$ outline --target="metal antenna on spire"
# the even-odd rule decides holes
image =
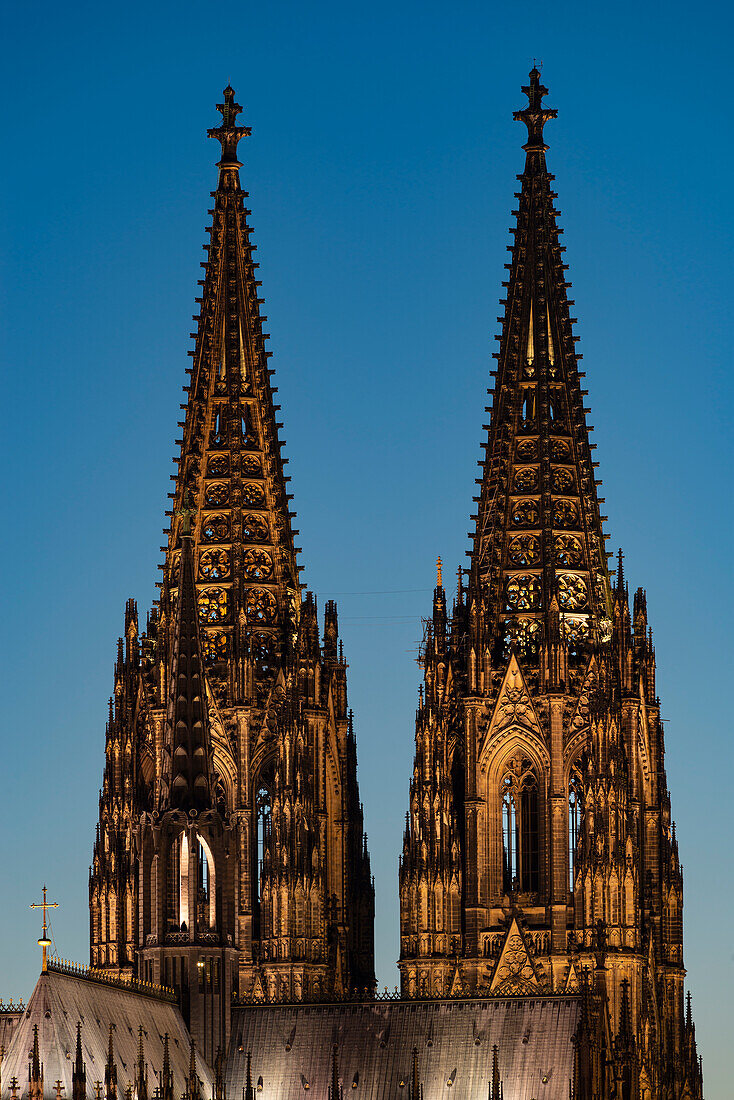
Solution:
[[[51,903],[47,902],[47,888],[44,883],[43,890],[43,901],[39,903],[31,903],[29,908],[42,908],[43,912],[43,923],[42,936],[37,940],[38,944],[42,949],[42,972],[47,972],[47,950],[51,943],[47,933],[47,909],[52,908],[57,908],[59,903]]]

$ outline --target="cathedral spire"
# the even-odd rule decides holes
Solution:
[[[218,107],[222,122],[208,132],[221,146],[193,352],[180,438],[160,598],[139,637],[137,607],[129,602],[115,670],[115,698],[106,736],[106,762],[90,884],[91,962],[113,974],[166,983],[179,966],[202,977],[188,986],[188,1022],[204,1061],[213,1060],[216,1034],[226,1050],[231,1020],[230,997],[211,998],[211,981],[241,994],[300,1000],[374,986],[373,937],[374,897],[363,833],[354,732],[348,717],[347,667],[339,637],[336,603],[327,601],[321,641],[315,599],[301,596],[291,499],[263,323],[259,281],[239,173],[238,144],[250,129],[238,124],[241,108],[228,86]],[[188,1097],[199,1091],[192,1066]]]
[[[204,275],[189,388],[182,433],[160,605],[170,623],[180,573],[182,505],[189,498],[192,503],[191,527],[204,660],[212,686],[227,701],[245,701],[252,686],[245,663],[252,662],[255,678],[271,683],[278,660],[294,635],[300,610],[300,588],[289,495],[275,401],[265,342],[257,266],[239,176],[238,143],[251,129],[236,124],[241,108],[229,86],[220,105],[221,125],[207,131],[222,147]]]
[[[470,589],[483,605],[487,638],[480,640],[496,653],[508,653],[511,645],[527,658],[537,656],[540,644],[548,635],[554,596],[561,613],[561,631],[571,646],[584,647],[608,638],[610,605],[604,538],[587,427],[568,297],[551,176],[546,167],[543,127],[557,112],[542,105],[547,92],[535,67],[524,90],[529,104],[513,116],[527,125],[526,160],[521,183],[507,287],[493,400],[471,558]]]

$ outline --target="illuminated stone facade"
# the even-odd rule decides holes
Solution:
[[[236,125],[239,108],[227,88],[220,127],[209,132],[222,145],[191,369],[184,412],[160,598],[141,634],[135,603],[128,603],[107,729],[105,770],[90,881],[91,961],[94,967],[175,987],[201,1040],[204,995],[220,1035],[228,1036],[231,993],[297,1001],[373,988],[373,889],[357,785],[355,740],[347,699],[346,664],[339,641],[336,604],[327,601],[321,635],[314,598],[301,592],[291,504],[260,308],[259,286],[236,156],[238,140],[249,131]]]
[[[543,137],[545,91],[534,68],[519,118],[528,129],[509,273],[469,570],[460,572],[451,610],[440,573],[422,650],[424,677],[416,725],[416,752],[399,878],[401,995],[375,995],[373,948],[374,897],[356,777],[356,752],[335,603],[326,603],[322,630],[314,598],[301,590],[291,508],[243,190],[239,182],[237,103],[226,88],[220,126],[209,132],[222,147],[173,492],[160,598],[141,630],[135,603],[128,601],[107,728],[105,770],[90,880],[91,972],[53,962],[23,1019],[13,1017],[9,1070],[15,1077],[33,1041],[32,1096],[44,1096],[41,1060],[71,1084],[75,1100],[93,1094],[83,1069],[82,1041],[102,1064],[101,1039],[115,1022],[112,989],[126,990],[126,1057],[106,1051],[105,1098],[116,1100],[118,1068],[138,1097],[146,1095],[147,1065],[140,1038],[133,1081],[129,1039],[149,1000],[178,1001],[203,1063],[201,1074],[191,1045],[185,1096],[268,1093],[278,1100],[293,1100],[309,1089],[338,1100],[346,1083],[375,1099],[405,1089],[416,1100],[456,1085],[462,1095],[587,1100],[701,1100],[702,1080],[690,1007],[684,1005],[681,873],[667,787],[654,655],[642,589],[629,601],[622,563],[610,574],[563,260]],[[69,1031],[69,1012],[88,1019],[71,1078],[48,1020],[60,1010]],[[150,1019],[162,1043],[151,1056],[164,1100],[174,1100],[173,1076],[184,1077],[179,1050],[173,1068],[161,1035],[167,1007]],[[253,1085],[251,1054],[265,1085]]]
[[[526,160],[519,191],[491,407],[466,586],[461,572],[450,612],[440,575],[422,651],[424,675],[416,726],[416,752],[400,872],[402,989],[404,997],[494,993],[527,996],[575,989],[588,972],[608,1009],[608,1042],[616,1046],[642,1097],[698,1096],[701,1086],[689,1009],[686,1019],[682,941],[682,879],[664,767],[664,742],[644,591],[637,589],[631,614],[621,555],[616,577],[609,572],[596,479],[566,280],[542,127],[557,113],[544,107],[539,72],[533,69],[526,92],[530,104],[514,117],[527,125]]]

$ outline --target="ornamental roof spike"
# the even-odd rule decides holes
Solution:
[[[169,677],[169,689],[164,740],[168,750],[164,755],[164,768],[159,797],[159,810],[180,809],[201,811],[213,807],[212,785],[210,771],[209,717],[203,659],[199,627],[199,611],[193,559],[193,539],[190,528],[190,518],[193,511],[189,493],[179,514],[181,521],[181,545],[179,585],[174,627]]]
[[[222,122],[218,127],[210,128],[207,132],[208,137],[218,139],[222,147],[222,156],[217,165],[220,169],[238,169],[242,165],[237,159],[237,146],[242,137],[251,135],[251,128],[236,125],[237,116],[242,110],[241,106],[235,102],[235,95],[234,90],[229,84],[223,91],[224,103],[217,104],[217,109],[222,116]]]
[[[528,131],[528,141],[523,147],[527,152],[544,151],[548,149],[543,140],[543,130],[546,122],[557,117],[557,110],[543,107],[542,100],[548,93],[548,89],[540,83],[540,72],[535,65],[529,74],[529,84],[522,87],[522,91],[528,98],[528,105],[523,110],[513,112],[513,119],[524,122]]]

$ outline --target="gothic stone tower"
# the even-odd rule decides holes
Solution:
[[[655,662],[643,590],[636,591],[631,612],[621,562],[614,581],[608,570],[596,479],[569,300],[542,128],[557,113],[544,107],[540,73],[534,68],[525,91],[530,104],[514,116],[527,126],[526,160],[519,193],[491,409],[466,590],[461,578],[450,614],[440,574],[423,648],[424,685],[417,714],[415,762],[400,871],[402,988],[405,994],[487,991],[520,994],[576,989],[588,969],[607,1000],[610,1037],[639,1081],[639,1097],[699,1095],[701,1087],[692,1021],[684,1012],[682,936],[682,879],[665,775],[663,732],[655,686]]]
[[[373,948],[374,897],[356,777],[356,752],[335,603],[327,602],[321,638],[314,597],[302,595],[282,447],[258,290],[236,146],[249,129],[237,125],[238,107],[231,88],[225,89],[221,126],[208,132],[222,144],[190,380],[187,393],[160,597],[141,635],[134,602],[126,608],[124,641],[120,640],[106,738],[106,762],[90,882],[91,960],[93,967],[176,986],[200,1046],[209,1058],[227,1034],[231,991],[265,999],[308,999],[374,985]]]

